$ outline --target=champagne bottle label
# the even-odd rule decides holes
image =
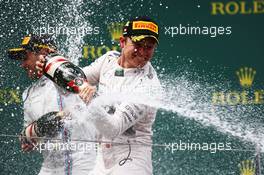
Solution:
[[[62,65],[60,64],[66,63],[64,62],[69,62],[68,60],[61,56],[57,56],[53,57],[47,61],[44,71],[46,73],[52,77],[54,77],[54,74],[58,67]]]
[[[69,61],[65,58],[61,56],[54,56],[48,60],[44,69],[44,74],[58,85],[63,88],[71,92],[77,93],[79,92],[79,88],[83,83],[86,79],[86,77],[84,73],[80,68]]]

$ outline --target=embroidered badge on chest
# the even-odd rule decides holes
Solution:
[[[115,76],[118,76],[123,77],[124,75],[124,69],[118,68],[115,70]]]

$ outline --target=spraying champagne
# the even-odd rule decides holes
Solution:
[[[55,137],[63,127],[63,121],[62,119],[64,118],[65,114],[64,112],[53,111],[45,114],[42,116],[37,120],[25,127],[21,134],[22,138],[21,139],[23,143],[35,143],[40,141],[41,140],[37,137],[49,137],[47,138]]]

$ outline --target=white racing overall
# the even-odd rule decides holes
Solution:
[[[132,104],[128,102],[122,102],[116,104],[113,106],[114,110],[112,113],[108,111],[102,110],[98,112],[93,112],[93,117],[92,121],[98,131],[102,136],[102,140],[106,140],[114,143],[110,144],[102,143],[98,151],[96,165],[92,173],[94,175],[152,175],[152,163],[151,154],[152,150],[151,146],[152,140],[152,126],[154,122],[156,114],[156,109],[145,105],[137,104]],[[120,53],[115,51],[111,51],[94,61],[90,66],[83,68],[83,70],[87,77],[88,82],[94,85],[98,85],[99,90],[98,91],[99,94],[118,92],[125,93],[129,93],[136,90],[145,89],[152,89],[159,90],[155,92],[161,92],[161,87],[155,71],[149,61],[143,68],[131,68],[127,69],[120,67],[117,61]],[[113,142],[121,143],[125,143],[127,145],[119,145]],[[141,144],[147,144],[148,146]]]
[[[53,140],[49,141],[52,146],[48,148],[48,146],[41,151],[44,159],[39,175],[81,175],[88,174],[94,166],[96,157],[96,152],[93,144],[88,142],[81,142],[75,140],[82,139],[94,140],[95,136],[95,131],[94,126],[87,123],[81,125],[74,121],[75,117],[83,117],[74,115],[74,110],[80,110],[82,102],[78,95],[66,93],[62,91],[55,87],[52,81],[43,76],[43,77],[31,86],[23,93],[24,107],[24,126],[26,126],[34,121],[38,119],[43,115],[49,112],[54,111],[64,110],[67,106],[72,107],[71,111],[72,115],[69,118],[65,119],[65,126],[57,138],[63,140],[57,141]],[[68,150],[64,147],[60,146],[60,148],[56,147],[57,143],[62,143],[65,145],[70,143],[74,145],[72,150]]]

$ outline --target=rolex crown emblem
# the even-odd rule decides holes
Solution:
[[[240,171],[240,175],[255,175],[255,172],[256,168],[255,164],[253,160],[246,160],[242,161],[239,165]]]
[[[112,41],[119,41],[120,36],[122,36],[123,31],[123,27],[124,23],[120,23],[116,22],[117,23],[111,23],[108,27],[108,29],[111,35]]]
[[[247,88],[251,87],[255,76],[256,72],[253,68],[244,67],[244,68],[239,69],[236,73],[239,79],[240,83],[241,86],[245,88]]]

